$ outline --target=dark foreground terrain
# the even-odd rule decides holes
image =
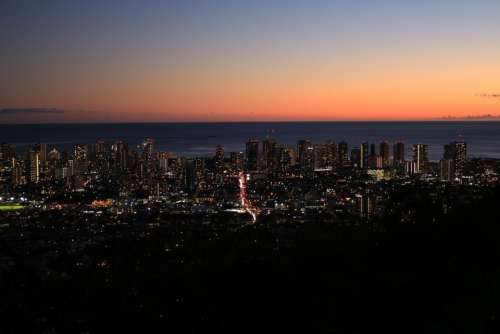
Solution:
[[[265,216],[255,225],[227,224],[225,216],[203,217],[159,216],[154,219],[155,224],[109,224],[102,218],[90,221],[81,217],[59,217],[57,213],[46,213],[3,230],[0,241],[1,333],[51,333],[142,332],[158,331],[170,333],[259,333],[263,332],[342,333],[500,333],[500,189],[483,190],[479,197],[471,195],[450,211],[443,213],[442,202],[423,191],[409,187],[394,196],[394,206],[385,217],[358,224],[343,224],[332,218],[332,223],[279,223],[273,216]]]

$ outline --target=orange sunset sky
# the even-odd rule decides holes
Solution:
[[[399,1],[294,1],[207,1],[202,3],[173,1],[111,1],[101,4],[76,1],[72,2],[7,1],[0,10],[5,27],[0,36],[5,53],[0,56],[0,121],[5,123],[70,122],[241,121],[356,120],[411,120],[432,119],[450,115],[456,116],[500,114],[500,43],[500,3],[492,1],[422,1],[417,5]]]

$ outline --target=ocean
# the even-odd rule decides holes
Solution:
[[[131,123],[109,124],[34,124],[13,125],[0,124],[0,142],[6,142],[15,145],[16,149],[21,152],[26,150],[32,145],[39,142],[47,143],[51,147],[70,151],[75,144],[89,143],[104,140],[108,141],[123,140],[132,146],[140,144],[145,137],[153,138],[157,149],[185,156],[213,156],[216,144],[223,145],[226,153],[233,151],[244,151],[245,143],[249,138],[264,139],[268,137],[274,138],[284,145],[295,146],[298,139],[308,139],[316,143],[332,140],[338,142],[343,140],[349,142],[349,148],[357,146],[364,141],[377,144],[385,139],[390,142],[401,141],[406,143],[407,157],[410,153],[412,144],[421,143],[429,145],[429,159],[436,160],[441,158],[444,144],[460,139],[465,140],[468,145],[468,153],[470,157],[489,157],[500,158],[500,122],[488,121],[433,121],[428,122],[263,122],[241,123]]]

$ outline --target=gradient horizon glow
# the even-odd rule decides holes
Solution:
[[[69,111],[58,113],[0,113],[1,123],[51,122],[261,121],[336,120],[420,120],[451,115],[458,116],[488,114],[500,114],[500,98],[486,97],[500,93],[500,1],[472,0],[397,1],[381,0],[317,1],[311,0],[157,1],[153,0],[131,1],[5,0],[0,3],[0,43],[0,108],[55,108]]]

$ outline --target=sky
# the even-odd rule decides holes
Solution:
[[[1,0],[0,8],[0,123],[78,122],[289,121],[356,120],[417,120],[451,116],[500,114],[500,1],[496,0],[392,0],[235,0],[231,1],[201,0]]]

